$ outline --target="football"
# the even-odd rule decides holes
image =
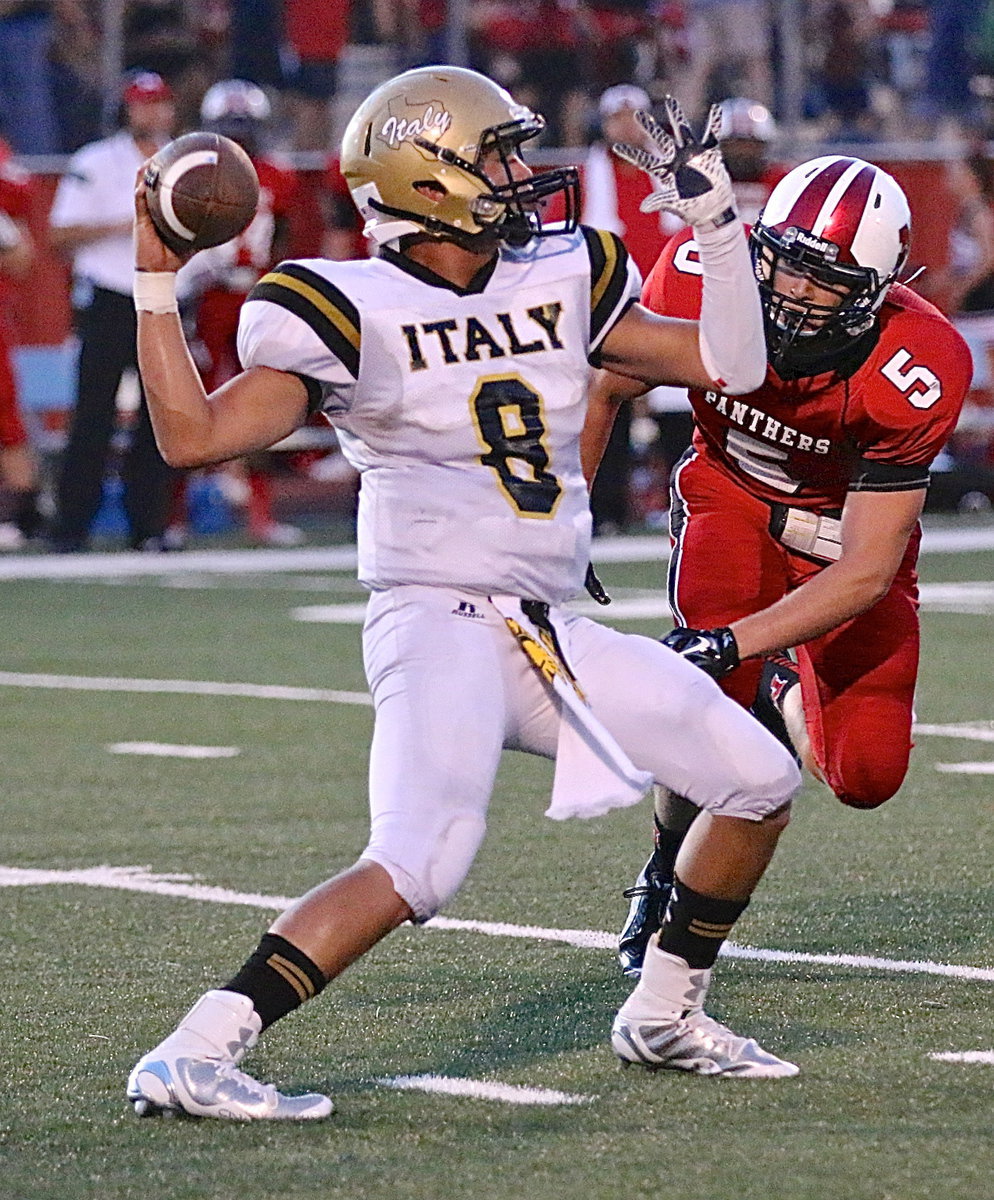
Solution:
[[[246,228],[255,214],[259,197],[258,176],[248,155],[236,142],[220,134],[209,132],[191,132],[169,142],[148,161],[144,177],[148,208],[153,224],[165,244],[176,253],[183,254],[219,245],[234,238]]]

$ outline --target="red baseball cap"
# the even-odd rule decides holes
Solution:
[[[162,101],[170,101],[174,99],[174,94],[172,89],[159,73],[148,71],[139,71],[129,76],[122,92],[122,100],[127,104],[152,103]]]

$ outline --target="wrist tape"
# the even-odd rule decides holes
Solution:
[[[136,270],[134,274],[133,293],[136,311],[156,314],[175,313],[179,311],[176,294],[176,274],[172,272],[153,272]]]

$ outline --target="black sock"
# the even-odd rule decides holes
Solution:
[[[675,878],[659,939],[660,949],[683,959],[694,969],[707,969],[714,965],[721,946],[734,924],[750,902],[720,899],[700,894]]]
[[[661,825],[658,818],[654,814],[655,838],[653,857],[654,869],[668,882],[673,880],[676,859],[680,848],[686,835],[686,831],[676,832],[669,830]]]
[[[38,507],[38,498],[39,494],[36,488],[12,493],[13,507],[12,516],[13,522],[24,536],[29,539],[40,535],[44,523],[44,519]]]
[[[262,938],[256,950],[232,979],[223,988],[245,995],[251,999],[264,1029],[318,994],[327,983],[325,976],[311,959],[283,937],[267,932]]]

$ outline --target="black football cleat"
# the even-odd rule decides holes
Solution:
[[[631,901],[627,917],[619,936],[618,956],[623,974],[630,978],[640,979],[644,957],[649,940],[661,927],[669,898],[672,882],[670,875],[659,869],[654,854],[650,858],[632,886],[626,889],[622,895]]]

